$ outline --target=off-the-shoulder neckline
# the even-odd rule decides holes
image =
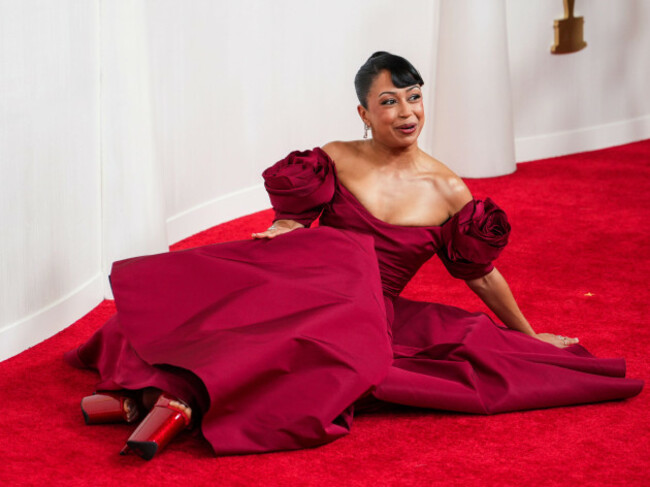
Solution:
[[[334,178],[337,185],[339,187],[352,199],[354,203],[364,211],[368,216],[378,223],[391,227],[407,229],[439,229],[443,227],[456,215],[462,211],[462,209],[454,215],[450,216],[443,223],[436,225],[415,225],[411,226],[407,225],[400,225],[387,222],[377,217],[366,208],[356,196],[353,192],[348,189],[339,179],[335,162],[322,148],[318,147],[318,149],[326,155],[329,162],[332,167],[335,178]],[[463,208],[468,205],[474,200],[471,200],[463,206]]]

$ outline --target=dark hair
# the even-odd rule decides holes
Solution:
[[[356,93],[360,103],[365,108],[367,108],[367,99],[369,90],[372,83],[382,70],[386,70],[390,72],[392,81],[395,86],[399,88],[403,88],[414,85],[418,85],[422,86],[424,82],[415,67],[407,60],[400,56],[394,55],[384,51],[378,51],[371,55],[358,71],[354,79]]]

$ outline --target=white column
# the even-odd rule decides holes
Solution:
[[[153,125],[149,46],[146,26],[145,5],[143,1],[118,0],[101,2],[101,79],[102,189],[102,240],[103,246],[102,265],[104,273],[108,275],[113,261],[135,256],[166,251],[167,245],[162,171],[159,158],[155,152]],[[106,295],[110,298],[110,290],[106,281]]]
[[[441,0],[433,130],[433,155],[461,176],[468,177],[487,177],[507,174],[515,171],[514,138],[507,42],[505,0]]]

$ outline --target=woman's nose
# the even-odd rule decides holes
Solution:
[[[401,103],[400,103],[399,107],[400,107],[398,114],[401,118],[407,118],[411,115],[412,111],[412,109],[409,103],[405,102]]]

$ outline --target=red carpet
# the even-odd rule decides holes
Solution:
[[[325,447],[294,452],[215,458],[203,439],[185,434],[152,462],[117,455],[132,428],[125,425],[85,426],[78,406],[81,397],[92,392],[96,374],[67,367],[61,354],[86,340],[114,311],[112,302],[106,301],[72,326],[38,346],[0,364],[0,436],[4,450],[0,460],[0,485],[280,485],[284,486],[341,485],[349,486],[374,485],[647,485],[650,462],[650,403],[648,389],[629,401],[506,414],[488,417],[400,408],[388,413],[358,415],[350,435]],[[650,216],[650,140],[605,150],[522,164],[513,176],[467,181],[476,197],[490,196],[508,212],[513,229],[511,243],[496,264],[510,283],[525,314],[538,331],[549,331],[577,337],[593,354],[604,357],[626,357],[629,377],[649,378],[649,319],[650,233],[645,226]],[[407,297],[445,302],[472,309],[483,308],[465,285],[448,277],[439,262],[428,262],[404,292]],[[268,227],[270,210],[220,225],[173,246],[174,250],[222,241],[248,238],[251,232]]]

